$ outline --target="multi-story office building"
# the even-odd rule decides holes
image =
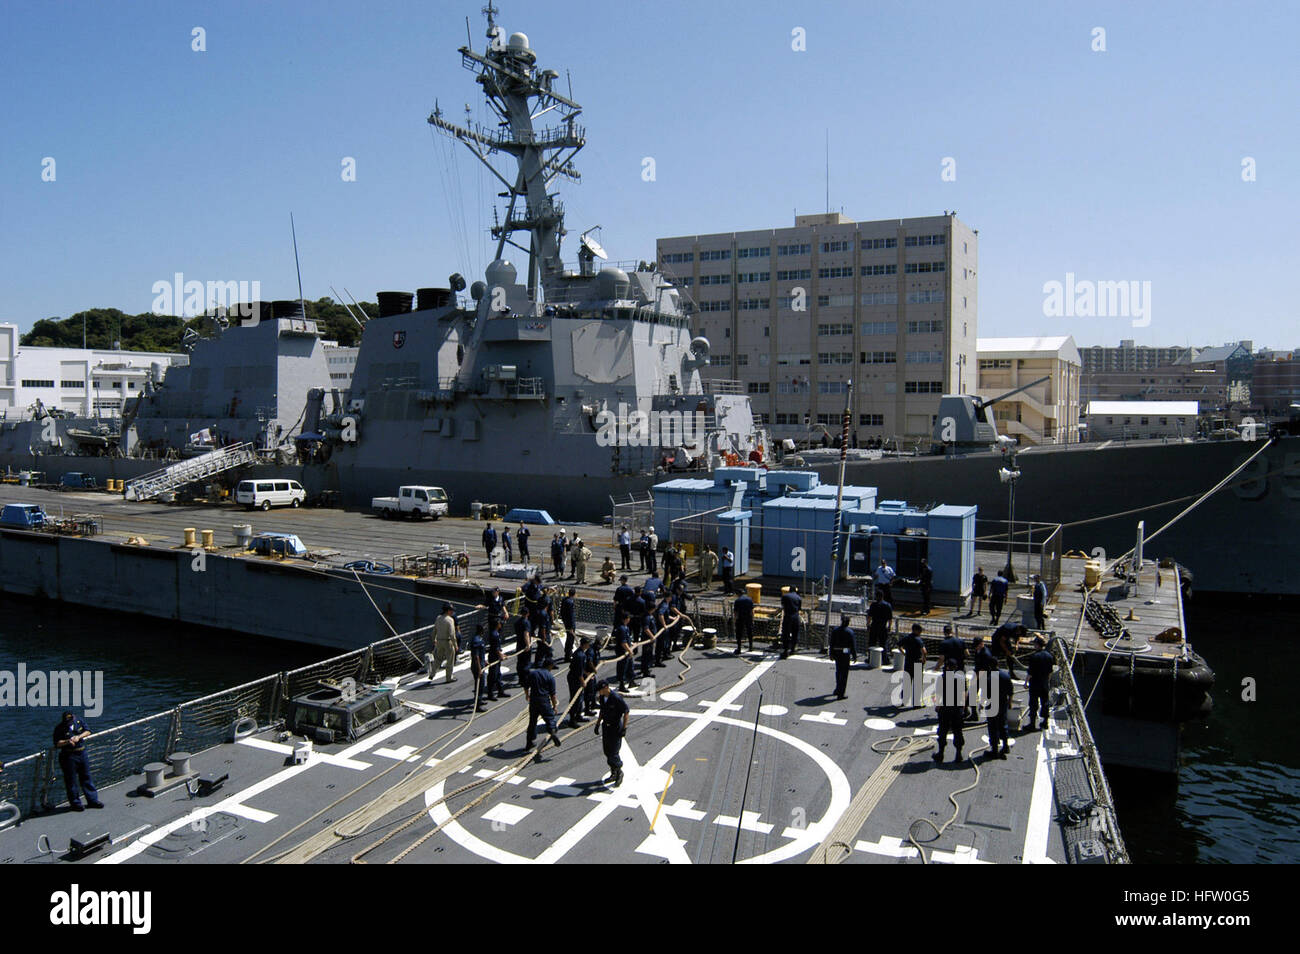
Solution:
[[[1300,401],[1300,352],[1270,354],[1267,358],[1258,358],[1254,363],[1252,390],[1253,401],[1267,414],[1274,417],[1287,417],[1290,412],[1290,405]]]
[[[1032,338],[978,338],[978,395],[987,400],[1042,378],[1047,379],[994,404],[993,413],[999,433],[1017,437],[1022,444],[1074,443],[1079,440],[1080,355],[1071,335]]]
[[[657,242],[660,267],[695,301],[695,328],[712,343],[712,361],[705,378],[737,381],[775,437],[807,437],[810,429],[837,428],[845,406],[848,380],[853,382],[852,423],[858,438],[930,437],[941,394],[975,390],[978,234],[951,214],[858,223],[832,213],[797,217],[793,228],[662,238]]]

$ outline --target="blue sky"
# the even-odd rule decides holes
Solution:
[[[980,232],[980,335],[1074,334],[1079,343],[1205,344],[1243,337],[1274,347],[1300,347],[1300,309],[1292,292],[1300,244],[1300,129],[1294,52],[1300,17],[1287,3],[894,3],[500,2],[503,27],[526,32],[542,66],[570,72],[590,142],[577,158],[583,184],[559,183],[569,214],[568,259],[579,231],[600,223],[602,243],[615,259],[651,258],[657,236],[787,226],[795,214],[825,210],[825,137],[829,128],[831,206],[858,220],[937,214],[948,208]],[[475,48],[483,49],[482,2],[2,2],[0,6],[0,319],[21,325],[95,306],[148,311],[154,283],[181,271],[187,279],[260,281],[265,299],[297,296],[288,213],[295,213],[306,297],[329,295],[329,285],[373,301],[374,291],[443,284],[452,270],[476,274],[487,260],[493,186],[464,148],[436,137],[424,121],[436,98],[453,119],[479,102],[473,76],[459,65],[468,15]],[[1045,318],[1043,284],[1076,279],[1151,281],[1151,324],[1137,329],[1125,318]],[[956,159],[956,181],[940,180],[943,157]],[[356,159],[356,182],[341,179],[342,158]],[[1241,180],[1244,157],[1255,159],[1256,181]],[[206,52],[192,51],[193,28],[205,30]],[[656,159],[655,181],[640,177],[645,156]],[[1106,52],[1092,51],[1095,27],[1105,28]],[[55,159],[55,181],[41,181],[44,158]],[[794,28],[805,31],[806,51],[792,50]]]

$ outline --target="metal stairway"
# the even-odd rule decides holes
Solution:
[[[125,486],[125,499],[139,501],[148,500],[158,495],[256,461],[257,455],[251,442],[244,442],[219,449],[195,458],[180,461],[160,470],[143,475],[128,482]]]

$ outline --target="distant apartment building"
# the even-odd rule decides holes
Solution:
[[[800,438],[838,427],[846,402],[847,383],[852,380],[851,421],[858,440],[896,437],[929,438],[942,394],[975,389],[978,233],[951,215],[859,222],[833,213],[797,216],[792,228],[661,238],[656,245],[661,269],[695,302],[694,326],[711,344],[712,362],[703,375],[718,388],[732,381],[751,397],[754,409],[776,438]]]
[[[335,341],[323,341],[332,386],[341,390],[346,390],[350,389],[360,347],[339,346]]]
[[[80,417],[119,417],[126,403],[141,393],[148,379],[161,380],[169,366],[189,364],[188,354],[123,351],[115,349],[94,349],[24,346],[19,344],[20,332],[15,324],[0,323],[0,417],[11,420],[23,419],[38,402],[45,408]]]
[[[977,394],[984,399],[994,398],[1044,377],[1048,379],[994,404],[992,409],[998,432],[1018,438],[1021,444],[1073,443],[1079,441],[1081,356],[1072,336],[1015,338],[977,338],[978,371]]]
[[[1183,438],[1192,439],[1197,435],[1198,401],[1089,401],[1085,412],[1087,437],[1091,441]]]
[[[1166,363],[1154,365],[1146,364],[1136,368],[1088,371],[1088,352],[1095,349],[1080,349],[1085,363],[1081,383],[1081,399],[1083,403],[1093,400],[1197,400],[1204,412],[1225,411],[1233,404],[1248,404],[1254,369],[1251,341],[1240,341],[1216,347],[1146,349],[1145,356],[1178,354]],[[1134,349],[1104,349],[1131,355]]]
[[[1268,357],[1255,359],[1253,370],[1252,402],[1269,416],[1288,416],[1291,403],[1300,402],[1300,352],[1274,353]]]
[[[1173,363],[1195,349],[1177,346],[1170,347],[1136,346],[1133,339],[1122,339],[1118,347],[1096,345],[1079,349],[1083,374],[1089,375],[1101,372],[1120,372],[1146,370]]]

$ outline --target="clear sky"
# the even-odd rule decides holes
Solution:
[[[1294,292],[1300,240],[1299,6],[1287,3],[781,2],[499,0],[504,30],[526,32],[542,66],[570,72],[590,143],[577,157],[583,184],[558,183],[569,214],[566,259],[573,259],[577,233],[595,224],[613,259],[650,259],[658,236],[791,226],[793,214],[825,211],[827,129],[831,207],[856,220],[937,214],[949,209],[980,232],[979,329],[982,336],[1072,333],[1080,343],[1216,344],[1239,337],[1277,348],[1300,346],[1300,312]],[[38,2],[0,0],[0,319],[21,325],[95,306],[148,311],[160,280],[260,281],[264,299],[297,297],[288,213],[296,217],[305,296],[330,296],[330,285],[371,301],[376,290],[441,285],[452,270],[476,278],[487,260],[494,186],[463,147],[435,135],[425,121],[436,97],[450,118],[481,112],[477,86],[459,62],[468,16],[475,49],[484,47],[482,1]],[[1044,285],[1075,280],[1150,282],[1150,320],[1044,316]],[[355,159],[356,182],[341,177],[344,157]],[[643,158],[655,158],[655,181],[642,180]],[[944,158],[955,159],[955,182],[942,179]],[[194,52],[193,29],[202,28],[206,51]],[[1242,181],[1245,158],[1253,158],[1255,181]]]

